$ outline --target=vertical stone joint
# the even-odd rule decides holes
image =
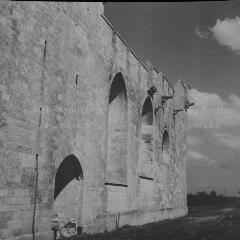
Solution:
[[[40,107],[39,119],[39,123],[38,125],[40,128],[41,125],[41,123],[42,119],[41,121],[42,115],[41,117],[42,113],[42,107]]]
[[[78,74],[76,74],[75,80],[75,84],[78,85]]]
[[[44,45],[43,58],[45,61],[46,56],[47,42],[45,39]]]

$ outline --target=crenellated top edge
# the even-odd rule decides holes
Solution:
[[[111,29],[121,41],[129,50],[136,59],[143,67],[146,71],[149,71],[148,65],[150,64],[157,75],[161,74],[164,80],[165,81],[166,81],[171,89],[172,89],[173,93],[174,94],[176,90],[170,82],[166,75],[158,70],[151,62],[147,61],[145,62],[148,62],[147,65],[145,63],[141,60],[139,58],[131,47],[129,47],[126,40],[121,36],[119,32],[115,31],[113,26],[110,22],[105,15],[101,14],[102,19],[104,20]],[[181,84],[183,88],[189,88],[189,85],[187,85],[181,81]],[[179,80],[177,81],[176,81],[174,85],[176,85],[177,84]]]

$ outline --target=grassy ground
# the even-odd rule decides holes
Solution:
[[[219,206],[210,206],[190,207],[188,216],[173,220],[168,220],[156,223],[147,224],[142,226],[134,227],[124,227],[115,231],[110,233],[98,234],[90,236],[88,235],[84,235],[75,237],[74,240],[240,240],[240,204],[232,206],[231,205]]]

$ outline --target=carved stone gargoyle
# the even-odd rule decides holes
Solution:
[[[153,84],[152,88],[151,86],[149,90],[147,90],[148,95],[152,98],[157,91],[157,89]]]
[[[168,100],[173,98],[173,96],[169,95],[165,95],[161,97],[161,101],[162,105]]]
[[[178,113],[184,110],[182,109],[174,109],[173,112],[174,117],[177,113]]]
[[[160,104],[158,107],[154,108],[154,113],[156,114],[159,110],[160,108],[164,109],[164,106],[160,106]]]
[[[195,103],[190,103],[188,99],[186,103],[184,106],[185,111],[187,111],[189,107],[193,106],[194,104]]]

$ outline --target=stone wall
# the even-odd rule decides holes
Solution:
[[[102,3],[60,2],[2,2],[0,4],[0,167],[0,239],[32,239],[33,233],[37,239],[52,239],[52,218],[59,206],[65,206],[67,217],[76,219],[85,232],[91,233],[114,229],[125,224],[142,224],[167,218],[177,217],[187,213],[186,194],[186,112],[182,111],[174,115],[174,109],[182,109],[187,99],[187,87],[179,81],[173,88],[163,74],[158,72],[150,63],[143,64],[117,32],[115,32],[104,16]],[[70,155],[78,158],[82,171],[81,177],[72,167],[71,173],[74,178],[58,197],[54,201],[55,177],[61,163]],[[164,162],[162,142],[164,130],[169,134],[169,158]],[[115,98],[110,100],[111,90],[116,76],[124,84],[125,90],[118,93],[114,90]],[[152,105],[143,115],[143,106],[146,101]],[[154,85],[158,91],[152,97],[149,91]],[[174,96],[163,103],[162,96]]]

